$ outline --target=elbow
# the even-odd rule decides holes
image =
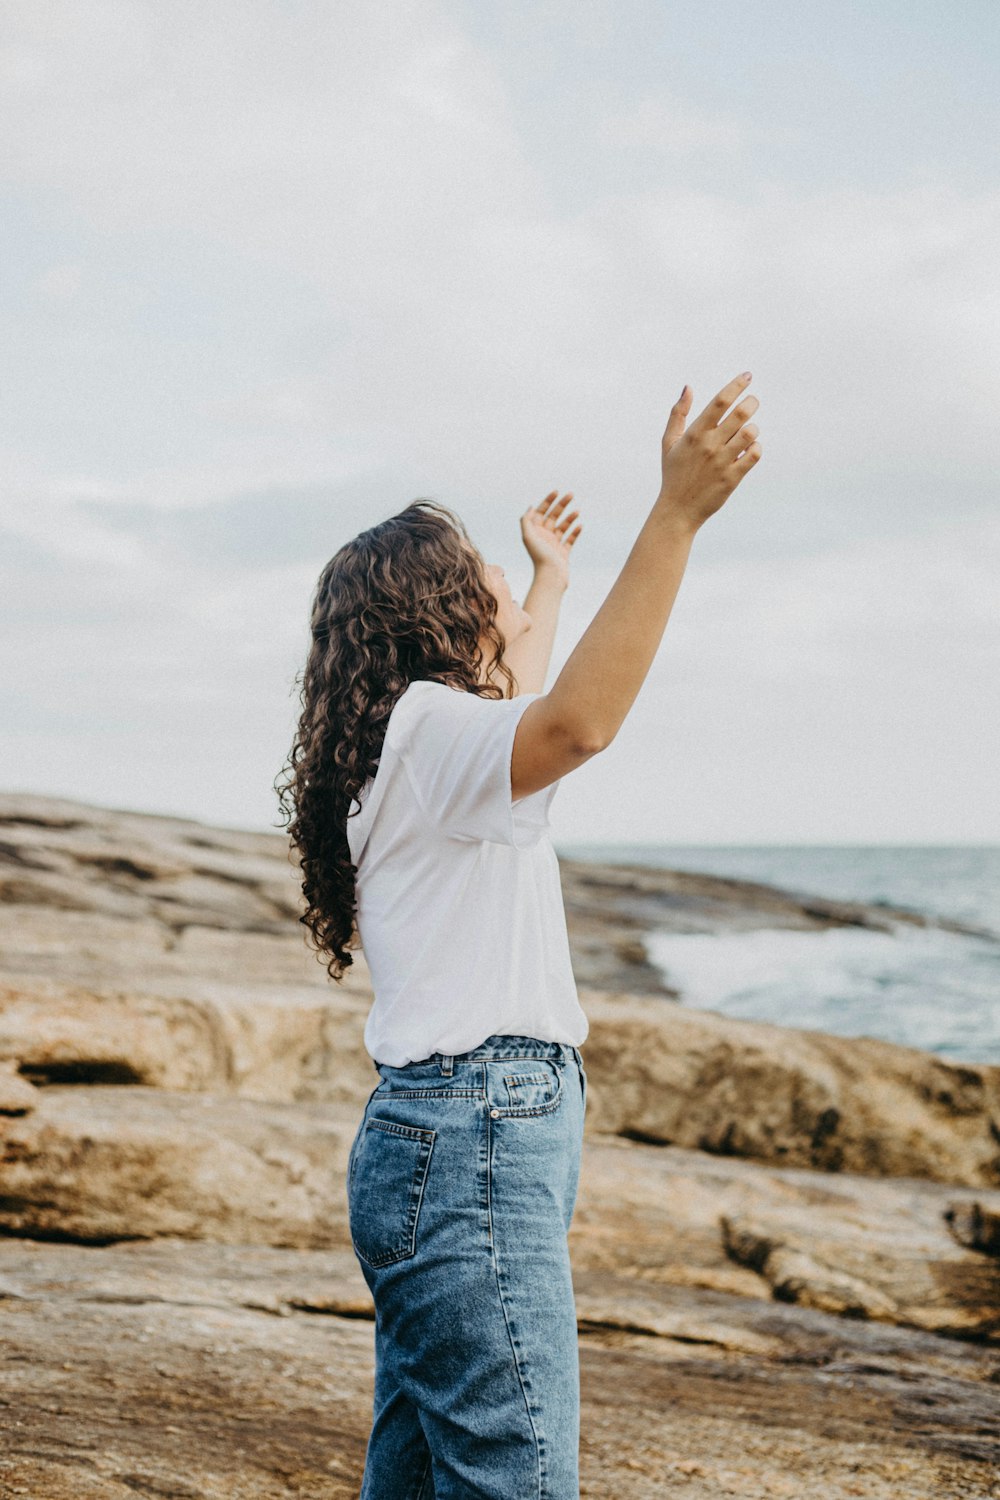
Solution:
[[[588,759],[606,749],[610,741],[594,736],[586,736],[574,740],[574,753],[582,760]]]
[[[563,711],[555,711],[548,716],[549,742],[556,746],[562,755],[583,761],[601,752],[611,741],[614,735],[606,735],[585,719],[581,723],[581,717],[578,713],[567,714]]]

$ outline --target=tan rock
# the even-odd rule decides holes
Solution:
[[[582,1052],[588,1076],[588,1131],[680,1145],[762,1161],[882,1175],[919,1175],[969,1186],[1000,1184],[1000,1157],[994,1125],[1000,1117],[1000,1068],[946,1063],[930,1054],[871,1039],[842,1038],[729,1018],[646,999],[581,992],[591,1030]],[[37,1081],[132,1081],[176,1089],[208,1089],[277,1100],[330,1098],[348,1105],[364,1098],[377,1079],[361,1038],[368,1001],[362,969],[345,990],[300,981],[313,956],[296,948],[293,961],[279,937],[254,936],[268,946],[244,981],[233,980],[229,948],[238,935],[192,928],[185,948],[147,957],[131,991],[118,987],[127,972],[128,949],[117,962],[105,922],[107,979],[83,986],[36,975],[58,966],[35,957],[32,974],[0,985],[0,1058],[15,1060]]]
[[[349,993],[335,997],[305,986],[234,984],[203,978],[187,980],[146,973],[144,989],[73,985],[49,978],[26,977],[0,986],[0,1059],[19,1066],[27,1078],[38,1083],[96,1083],[141,1084],[173,1090],[204,1090],[278,1101],[325,1099],[352,1104],[379,1080],[362,1042],[364,1003]]]
[[[590,1129],[776,1163],[895,1176],[918,1176],[970,1185],[1000,1186],[1000,1066],[951,1064],[926,1052],[870,1038],[850,1038],[730,1018],[647,999],[589,993],[584,999],[591,1030],[582,1050],[588,1077],[588,1113]]]
[[[944,1215],[958,1200],[954,1188],[912,1179],[879,1181],[853,1174],[828,1175],[712,1157],[701,1152],[591,1136],[585,1143],[580,1194],[570,1238],[573,1267],[766,1299],[778,1299],[962,1335],[993,1336],[1000,1293],[1000,1267],[956,1243]],[[345,1182],[347,1155],[360,1115],[330,1104],[283,1104],[140,1087],[61,1087],[43,1089],[31,1115],[0,1119],[0,1231],[12,1234],[73,1238],[93,1242],[171,1235],[233,1243],[313,1247],[350,1245]],[[980,1190],[974,1200],[991,1211],[1000,1210],[1000,1194],[985,1200]]]
[[[285,839],[38,798],[0,797],[0,951],[0,1300],[8,1359],[0,1491],[48,1500],[122,1500],[139,1492],[217,1499],[356,1495],[371,1407],[371,1301],[350,1248],[344,1178],[347,1150],[376,1074],[361,1042],[370,980],[360,951],[342,987],[333,987],[298,925],[299,894]],[[900,915],[696,876],[562,862],[573,956],[592,1031],[583,1049],[589,1084],[587,1140],[570,1244],[581,1333],[583,1493],[649,1500],[680,1487],[694,1500],[722,1495],[925,1500],[992,1493],[996,1454],[1000,1268],[991,1252],[1000,1206],[996,1185],[998,1069],[951,1065],[912,1049],[736,1021],[669,1003],[641,939],[645,922],[684,931],[761,926],[887,925]]]
[[[1000,1193],[959,1195],[949,1186],[918,1179],[873,1179],[857,1174],[818,1174],[807,1169],[775,1168],[675,1147],[655,1147],[597,1136],[586,1143],[580,1191],[569,1241],[574,1269],[741,1296],[791,1301],[825,1310],[999,1343],[1000,1265],[956,1243],[944,1214],[956,1205],[977,1202],[992,1213],[1000,1212]]]
[[[960,1244],[991,1256],[1000,1256],[1000,1209],[987,1207],[977,1200],[963,1203],[951,1203],[945,1211],[944,1217],[952,1234]]]
[[[130,992],[96,992],[83,987],[42,980],[22,980],[16,984],[0,984],[0,1058],[19,1066],[26,1076],[42,1083],[139,1083],[174,1089],[212,1088],[228,1077],[228,1058],[216,1013],[180,997],[167,1001]]]
[[[66,1238],[92,1242],[171,1235],[229,1243],[324,1246],[348,1243],[344,1179],[353,1126],[334,1117],[329,1105],[285,1105],[139,1087],[46,1088],[35,1111],[23,1118],[0,1118],[0,1228],[8,1234]]]
[[[175,1088],[207,1088],[276,1099],[329,1098],[347,1102],[365,1097],[374,1074],[361,1040],[371,981],[361,953],[340,987],[331,984],[298,923],[299,894],[284,835],[240,833],[181,820],[107,811],[49,799],[0,797],[7,865],[19,904],[0,908],[6,990],[0,1000],[0,1057],[17,1058],[41,1077],[64,1078],[68,1067]],[[590,1087],[588,1129],[771,1162],[996,1187],[1000,1182],[1000,1067],[948,1063],[931,1054],[867,1038],[848,1038],[727,1018],[664,1001],[580,985],[591,1029],[583,1049]],[[891,917],[913,921],[913,915],[799,898],[761,886],[673,872],[562,861],[563,884],[577,936],[573,962],[586,974],[600,971],[595,943],[644,989],[651,986],[640,944],[643,919],[690,931],[744,925],[822,926],[837,922],[885,927]]]
[[[0,1493],[37,1500],[129,1500],[137,1494],[239,1500],[352,1500],[358,1494],[371,1415],[374,1370],[372,1304],[351,1251],[278,1249],[166,1239],[99,1247],[11,1240],[0,1242],[0,1292],[5,1344],[4,1441],[0,1448]],[[768,1500],[784,1495],[793,1500],[924,1500],[991,1495],[995,1486],[997,1352],[907,1329],[831,1317],[809,1309],[573,1271],[581,1336],[581,1495],[651,1500],[677,1490],[690,1500]]]
[[[765,1277],[777,1299],[841,1315],[889,1321],[902,1321],[900,1308],[895,1301],[864,1280],[826,1264],[808,1251],[774,1238],[774,1231],[724,1214],[721,1219],[726,1250],[737,1262],[748,1265]]]
[[[20,1115],[30,1112],[35,1106],[38,1092],[31,1083],[18,1072],[16,1061],[0,1061],[0,1114],[9,1115]]]

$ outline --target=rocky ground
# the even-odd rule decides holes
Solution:
[[[285,839],[11,795],[0,799],[0,1298],[2,1324],[0,1494],[45,1500],[135,1500],[136,1495],[265,1500],[357,1496],[372,1399],[372,1306],[349,1242],[343,1179],[348,1147],[376,1075],[360,1040],[370,992],[362,955],[338,989],[304,945]],[[645,927],[887,925],[917,917],[704,877],[562,861],[575,970],[592,1029],[586,1043],[588,1114],[580,1194],[570,1239],[580,1332],[583,1497],[890,1497],[900,1500],[1000,1497],[1000,1067],[954,1065],[910,1048],[731,1020],[674,1004],[645,957]]]

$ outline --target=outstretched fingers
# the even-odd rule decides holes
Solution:
[[[579,515],[579,509],[563,515],[565,508],[573,497],[573,492],[568,492],[557,501],[558,491],[551,491],[535,509],[541,515],[543,525],[560,535],[562,540],[567,540],[566,534],[571,524]],[[577,527],[573,539],[582,530],[582,525]]]
[[[741,476],[759,460],[762,451],[760,441],[754,440],[745,450],[736,457],[732,466]],[[727,450],[733,448],[730,443]]]
[[[737,424],[731,437],[722,444],[728,456],[733,457],[744,451],[758,437],[759,429],[755,423],[750,422],[743,425]]]
[[[726,384],[691,423],[688,428],[689,432],[698,433],[717,427],[734,401],[746,390],[752,377],[750,372],[744,372]]]
[[[684,433],[686,420],[690,407],[693,393],[686,383],[680,396],[671,409],[663,436],[663,444],[665,448],[673,445]]]

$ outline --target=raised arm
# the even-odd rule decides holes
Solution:
[[[561,670],[550,691],[528,706],[521,718],[514,740],[511,765],[512,796],[515,801],[565,775],[611,743],[632,707],[658,649],[684,574],[694,534],[721,506],[761,455],[757,426],[747,420],[760,406],[755,396],[747,395],[749,374],[732,379],[684,431],[692,396],[687,385],[671,412],[663,438],[660,493],[606,599]]]

